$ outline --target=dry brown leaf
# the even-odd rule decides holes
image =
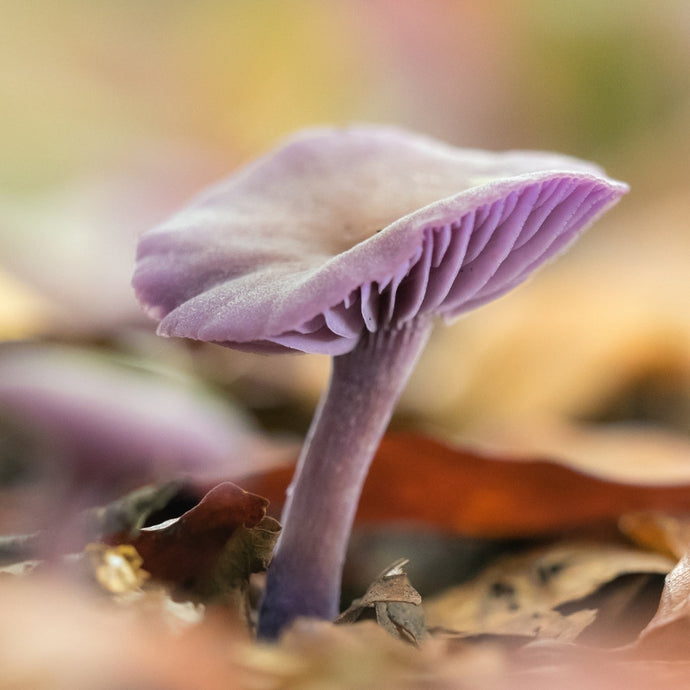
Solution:
[[[208,492],[197,505],[180,516],[150,528],[143,528],[132,537],[122,533],[116,538],[132,545],[141,556],[144,569],[157,581],[172,586],[174,594],[206,601],[221,601],[235,611],[240,620],[248,622],[250,618],[249,591],[251,574],[265,570],[269,562],[280,528],[276,520],[265,515],[267,500],[226,481]]]
[[[222,549],[216,563],[207,575],[196,583],[196,593],[207,601],[221,601],[227,606],[236,612],[239,618],[253,628],[254,623],[250,601],[251,574],[265,572],[271,559],[275,545],[281,529],[278,521],[266,515],[258,524],[252,527],[242,526],[235,530]]]
[[[179,517],[155,526],[141,529],[136,536],[129,541],[137,550],[144,560],[144,566],[156,579],[183,585],[206,575],[215,563],[223,547],[235,530],[242,526],[251,527],[257,526],[264,516],[268,500],[245,491],[233,484],[226,482],[212,489],[196,506]]]
[[[453,589],[426,603],[425,607],[429,626],[455,631],[466,636],[487,634],[516,635],[565,641],[576,639],[584,629],[594,621],[596,611],[584,609],[566,615],[556,610],[565,604],[583,599],[604,585],[623,575],[639,573],[667,573],[674,564],[664,557],[628,548],[595,544],[562,544],[532,552],[502,558],[473,581]]]
[[[400,559],[382,571],[362,597],[354,600],[350,606],[336,618],[335,623],[352,623],[359,619],[367,608],[374,607],[378,624],[394,637],[419,645],[427,636],[421,597],[411,584],[403,569],[408,559]]]

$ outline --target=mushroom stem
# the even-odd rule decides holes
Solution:
[[[329,386],[321,400],[302,451],[287,497],[282,517],[283,529],[268,572],[266,590],[260,614],[258,634],[264,638],[275,638],[285,626],[300,615],[332,620],[338,612],[343,564],[361,491],[371,463],[400,395],[431,332],[432,319],[425,314],[399,326],[390,326],[373,333],[366,332],[352,351],[334,358]]]

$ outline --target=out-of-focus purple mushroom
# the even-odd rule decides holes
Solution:
[[[4,431],[13,430],[0,441],[0,475],[5,465],[18,464],[18,474],[33,480],[41,505],[26,518],[28,529],[46,528],[56,530],[78,509],[114,499],[144,483],[184,478],[202,482],[244,476],[258,465],[265,467],[287,461],[292,449],[266,438],[240,410],[205,390],[193,379],[144,368],[139,361],[127,361],[76,348],[19,343],[0,346],[0,424]],[[10,444],[13,437],[24,439],[17,449]]]
[[[578,234],[627,192],[627,187],[606,177],[596,165],[542,151],[495,153],[460,149],[398,129],[372,126],[307,131],[203,194],[179,215],[144,235],[140,242],[134,284],[138,297],[159,324],[159,335],[193,338],[256,352],[299,351],[334,355],[331,378],[303,448],[283,515],[283,531],[270,568],[258,632],[272,638],[297,615],[332,618],[337,612],[342,566],[361,487],[397,400],[438,317],[448,321],[509,291],[547,260],[562,252]]]

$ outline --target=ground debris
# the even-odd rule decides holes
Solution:
[[[452,589],[425,603],[430,630],[452,631],[463,638],[489,635],[558,640],[562,642],[574,641],[596,620],[598,611],[610,600],[608,595],[602,601],[590,598],[607,584],[628,575],[666,574],[673,566],[673,562],[663,556],[617,545],[564,542],[516,555],[506,556],[498,560],[473,581]],[[629,597],[634,598],[635,590],[630,588]]]
[[[86,545],[85,553],[96,581],[106,591],[113,594],[123,594],[140,589],[151,575],[142,568],[143,560],[134,547],[126,544],[112,547],[99,543]]]
[[[354,600],[350,606],[335,620],[335,624],[352,623],[358,620],[367,609],[373,606],[378,624],[395,637],[413,644],[420,644],[427,636],[421,597],[411,584],[403,568],[408,563],[408,559],[399,559],[383,570],[370,586],[362,597]]]

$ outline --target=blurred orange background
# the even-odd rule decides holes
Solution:
[[[320,357],[261,359],[205,347],[192,358],[150,337],[154,326],[141,317],[129,287],[136,235],[181,205],[193,192],[270,147],[283,135],[314,123],[393,122],[467,147],[551,149],[597,161],[613,176],[630,183],[633,192],[566,256],[512,294],[436,334],[402,402],[400,418],[455,438],[507,422],[615,416],[620,398],[652,378],[641,413],[671,430],[690,433],[690,169],[690,5],[684,0],[468,1],[460,0],[199,0],[193,3],[160,0],[107,2],[26,0],[0,3],[0,339],[106,340],[111,347],[180,365],[215,385],[222,383],[255,410],[278,404],[283,395],[310,408],[323,384],[328,364]],[[663,404],[669,395],[678,402],[672,419]]]

